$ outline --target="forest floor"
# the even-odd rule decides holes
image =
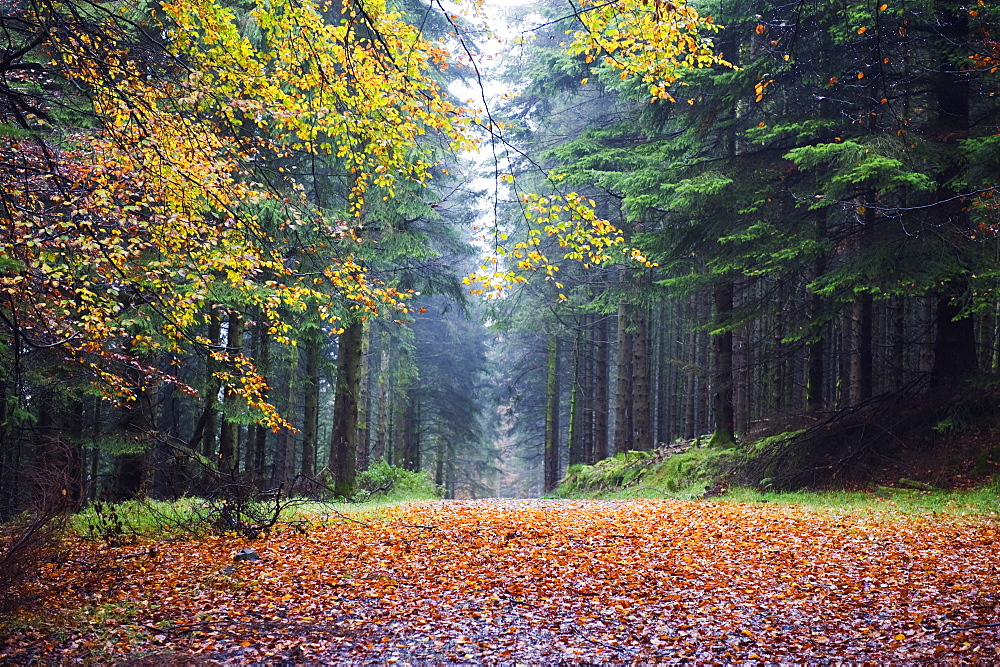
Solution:
[[[286,661],[342,664],[429,663],[758,663],[799,661],[825,665],[843,661],[906,664],[937,660],[938,664],[995,663],[1000,646],[1000,524],[995,515],[903,514],[875,510],[822,511],[787,505],[661,500],[595,501],[497,500],[424,502],[396,507],[374,517],[273,534],[251,542],[233,537],[109,546],[79,540],[69,558],[41,573],[35,610],[4,622],[0,662],[73,662],[145,664],[200,664]],[[233,554],[245,546],[257,550],[261,560],[234,563]]]

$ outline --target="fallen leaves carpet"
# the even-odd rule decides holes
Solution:
[[[347,522],[248,541],[229,538],[120,547],[101,583],[75,586],[73,572],[89,563],[87,550],[47,572],[37,594],[45,596],[44,614],[12,624],[0,649],[1,661],[121,661],[149,656],[147,664],[242,663],[284,661],[336,664],[439,663],[771,663],[775,662],[904,664],[1000,662],[1000,559],[996,519],[819,512],[787,506],[645,500],[605,501],[494,500],[426,503],[402,507],[366,524]],[[260,552],[260,561],[234,563],[231,554],[248,545]]]

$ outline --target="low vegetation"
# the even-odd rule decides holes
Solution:
[[[775,449],[784,450],[808,431],[791,431],[764,438],[750,444],[721,448],[706,446],[707,438],[664,446],[650,452],[633,451],[621,453],[592,465],[572,465],[551,497],[571,499],[671,498],[681,500],[716,498],[727,502],[783,504],[847,512],[862,510],[886,510],[907,514],[941,513],[953,515],[974,514],[1000,514],[1000,481],[991,477],[996,450],[992,436],[974,429],[951,435],[933,456],[958,456],[949,467],[941,463],[926,464],[918,455],[929,455],[925,448],[909,452],[911,458],[886,467],[862,481],[855,480],[794,489],[784,488],[772,477],[749,480],[745,471],[761,469],[761,457],[769,457]],[[928,465],[926,478],[936,483],[913,479],[900,475],[900,470],[919,468],[921,463]],[[952,470],[951,477],[941,477],[942,470]],[[971,443],[963,450],[956,443]]]

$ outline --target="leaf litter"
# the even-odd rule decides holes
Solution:
[[[340,523],[248,541],[232,537],[111,548],[81,543],[73,557],[40,573],[35,589],[45,611],[7,621],[0,660],[103,661],[154,657],[231,663],[280,660],[346,664],[422,663],[685,662],[891,662],[993,663],[1000,648],[1000,555],[997,551],[998,525],[994,519],[823,512],[787,506],[649,500],[617,501],[490,500],[422,503],[400,507],[369,523]],[[234,562],[233,553],[252,547],[261,559]],[[83,575],[99,561],[104,569],[100,579]]]

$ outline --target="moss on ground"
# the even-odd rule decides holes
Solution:
[[[591,465],[573,465],[552,496],[559,498],[664,498],[691,499],[707,497],[726,502],[749,503],[772,503],[848,512],[859,510],[886,512],[888,516],[939,514],[952,515],[993,515],[1000,518],[1000,480],[989,482],[975,488],[954,491],[915,488],[906,485],[887,487],[872,481],[869,486],[845,490],[832,489],[820,490],[781,491],[769,488],[768,480],[763,478],[757,488],[731,487],[726,481],[730,473],[749,457],[758,456],[799,433],[787,432],[738,448],[720,449],[698,446],[693,442],[649,452],[626,452]]]
[[[714,484],[716,476],[735,460],[736,450],[692,446],[680,453],[674,453],[679,447],[666,448],[649,452],[633,451],[621,453],[592,465],[573,465],[552,496],[561,498],[626,497],[665,497],[691,498],[699,496]]]

